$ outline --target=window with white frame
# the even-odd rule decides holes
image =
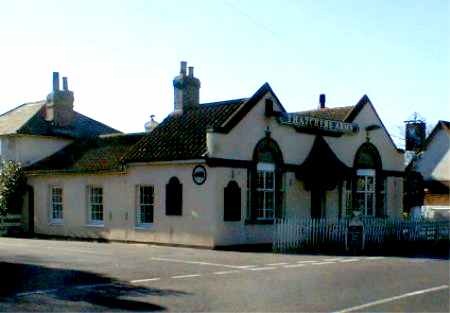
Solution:
[[[370,216],[375,216],[375,197],[376,193],[375,188],[375,170],[371,169],[357,169],[356,186],[356,208],[354,209],[361,211],[363,215]]]
[[[257,201],[256,214],[256,219],[261,220],[270,220],[274,218],[275,204],[275,164],[261,162],[257,164],[256,181],[256,197]]]
[[[54,222],[62,222],[63,218],[63,190],[61,187],[57,186],[51,186],[50,189],[50,199],[51,221]]]
[[[136,187],[137,195],[136,220],[136,226],[140,227],[144,227],[148,226],[153,223],[154,219],[154,187],[147,185],[140,185]]]
[[[96,186],[88,186],[87,190],[88,192],[88,210],[89,224],[100,225],[104,225],[104,220],[103,197],[103,188]]]

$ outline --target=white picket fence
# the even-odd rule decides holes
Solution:
[[[22,216],[19,214],[8,214],[4,216],[0,215],[0,236],[7,234],[9,229],[14,228],[18,228],[22,227],[22,221],[21,223]]]
[[[336,219],[287,218],[275,220],[273,239],[273,250],[279,252],[284,252],[298,250],[317,250],[324,249],[345,250],[347,246],[349,218]],[[443,240],[449,240],[450,230],[450,221],[408,220],[380,218],[363,218],[363,244],[365,249],[382,248],[388,243],[436,241]]]

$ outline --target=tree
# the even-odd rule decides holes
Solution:
[[[18,162],[14,161],[9,161],[1,160],[0,167],[0,215],[13,214],[20,214],[22,207],[23,201],[23,197],[26,191],[26,177],[24,173],[22,168]]]

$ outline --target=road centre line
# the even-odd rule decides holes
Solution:
[[[344,263],[349,262],[353,262],[362,261],[359,259],[343,259],[345,260],[341,260],[338,262],[343,262]]]
[[[372,257],[365,257],[365,259],[370,260],[376,260],[385,259],[385,257],[379,256],[376,256]]]
[[[228,274],[241,272],[237,270],[229,270],[227,271],[221,271],[215,272],[212,274],[219,275],[224,275]]]
[[[156,277],[154,278],[143,279],[133,280],[129,282],[133,284],[138,283],[153,281],[158,281],[162,278]]]
[[[248,268],[247,270],[255,271],[259,271],[270,270],[276,269],[276,267],[256,267],[252,268]]]
[[[289,264],[291,265],[286,265],[282,267],[284,268],[296,268],[305,266],[307,264]]]
[[[187,275],[179,275],[173,276],[170,278],[176,279],[191,278],[195,277],[199,277],[202,275],[198,274],[191,274]]]
[[[363,309],[374,306],[386,303],[395,301],[401,299],[417,295],[425,294],[426,293],[447,289],[450,287],[447,285],[442,285],[436,287],[425,289],[407,293],[401,295],[388,298],[382,299],[357,306],[352,307],[337,311],[334,312],[337,313],[345,313]]]
[[[310,263],[313,265],[319,265],[330,264],[334,264],[337,262],[325,261],[327,262],[322,262]]]
[[[255,267],[254,265],[238,266],[236,266],[224,264],[215,263],[198,261],[192,261],[175,259],[163,258],[154,257],[150,259],[152,260],[159,261],[171,262],[180,263],[190,264],[203,265],[214,266],[230,268],[236,269],[240,269],[250,267]]]
[[[276,266],[287,265],[290,263],[285,262],[282,262],[278,263],[273,263],[265,264],[268,266]]]
[[[323,259],[323,261],[339,261],[345,259],[343,258],[327,258]]]
[[[297,261],[297,263],[315,263],[319,261],[316,260],[306,260],[302,261]]]

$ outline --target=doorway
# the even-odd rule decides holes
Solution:
[[[325,217],[326,201],[326,191],[320,188],[315,188],[311,190],[311,218],[321,218]]]

